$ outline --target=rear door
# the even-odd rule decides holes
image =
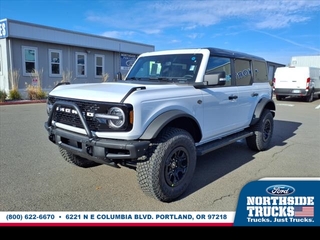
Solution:
[[[271,94],[271,87],[268,82],[267,69],[265,62],[261,62],[244,59],[234,59],[235,79],[236,85],[238,88],[238,92],[237,107],[240,112],[237,117],[236,121],[238,128],[243,128],[247,127],[250,123],[254,112],[257,105],[261,97],[265,96],[270,98]],[[253,79],[260,79],[260,83]],[[262,88],[261,85],[266,85]]]
[[[275,73],[275,88],[277,89],[281,88],[282,89],[306,89],[307,85],[307,78],[310,77],[308,73],[308,68],[302,67],[282,67],[277,69]]]

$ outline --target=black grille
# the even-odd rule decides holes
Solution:
[[[83,117],[85,120],[88,127],[91,131],[115,131],[112,129],[110,129],[106,121],[106,120],[93,117],[95,113],[103,113],[103,114],[107,113],[109,108],[117,104],[104,103],[96,102],[89,102],[70,99],[57,98],[50,96],[47,100],[52,104],[58,101],[68,102],[76,104],[79,108]],[[79,115],[74,112],[72,107],[66,106],[62,104],[58,106],[60,110],[54,112],[52,120],[61,123],[80,128],[84,128],[84,127],[80,119]],[[131,125],[125,124],[125,129],[117,129],[121,131],[128,130],[128,126],[131,130]],[[126,112],[129,110],[125,107],[126,108],[122,108]],[[61,108],[65,108],[64,111],[61,111]]]

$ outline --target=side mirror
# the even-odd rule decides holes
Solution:
[[[204,78],[204,82],[205,82],[209,83],[206,85],[225,85],[226,81],[226,75],[224,71],[220,72],[216,72],[210,73],[205,74]]]

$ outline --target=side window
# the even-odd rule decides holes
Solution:
[[[104,56],[102,55],[95,55],[95,77],[103,77],[101,76],[105,73],[104,70]]]
[[[87,73],[86,72],[87,68],[86,64],[87,57],[86,53],[82,53],[76,52],[76,76],[79,77],[85,77]]]
[[[49,49],[49,76],[54,76],[61,77],[61,71],[62,61],[61,63],[62,55],[62,51],[60,50]]]
[[[251,80],[252,78],[250,65],[250,61],[247,60],[237,59],[235,61],[235,67],[236,81],[236,85],[238,86],[242,86],[251,85],[252,81]]]
[[[259,61],[255,61],[253,62],[254,76],[254,82],[268,82],[268,77],[267,66],[265,62]]]
[[[226,75],[226,82],[225,86],[230,86],[231,84],[231,60],[228,58],[219,57],[215,56],[210,56],[210,58],[209,58],[206,70],[206,74],[208,74],[213,73],[218,72],[216,73],[224,71]]]
[[[23,70],[23,75],[26,76],[31,76],[32,73],[38,68],[37,55],[37,48],[35,47],[31,47],[23,46],[22,48],[22,52]]]
[[[268,70],[268,79],[270,83],[272,83],[274,76],[275,70],[275,66],[271,65],[269,65]]]

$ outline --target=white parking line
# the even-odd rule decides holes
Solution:
[[[294,104],[275,104],[278,106],[285,106],[294,107]]]
[[[320,105],[319,105],[314,108],[316,109],[320,109]]]

